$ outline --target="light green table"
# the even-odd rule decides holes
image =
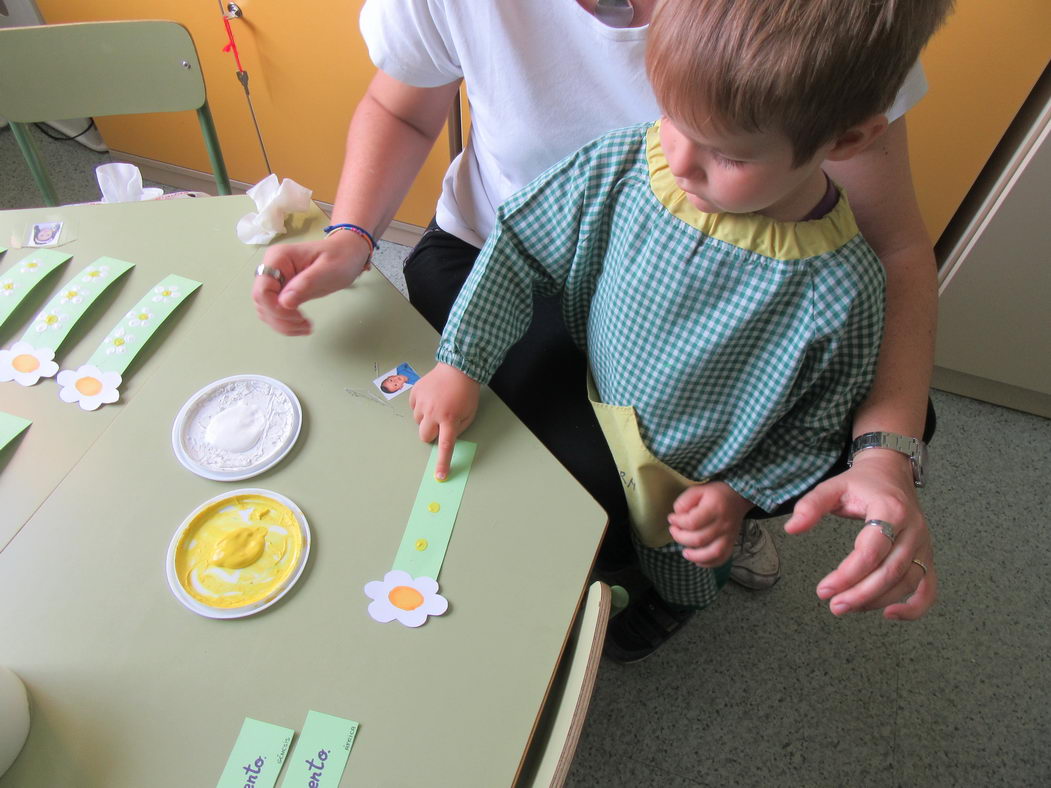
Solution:
[[[604,513],[494,396],[484,394],[479,418],[465,436],[479,446],[440,581],[451,611],[416,630],[370,620],[363,585],[389,570],[430,450],[417,436],[406,394],[385,404],[350,393],[370,388],[373,377],[405,360],[422,372],[430,367],[436,335],[377,271],[367,272],[354,287],[308,306],[317,330],[310,338],[281,338],[257,320],[249,294],[250,276],[262,253],[235,240],[234,222],[253,207],[246,197],[230,197],[110,206],[67,207],[56,211],[76,228],[75,258],[50,284],[103,254],[138,264],[89,328],[76,332],[58,359],[86,359],[111,323],[150,285],[170,270],[205,282],[160,339],[127,373],[122,402],[88,413],[59,401],[53,381],[29,389],[0,383],[0,409],[34,420],[28,432],[0,457],[2,522],[0,562],[0,662],[21,675],[31,694],[32,730],[25,749],[0,786],[206,786],[215,784],[245,715],[300,730],[309,708],[361,722],[342,786],[510,786],[517,774],[579,603],[605,522]],[[191,614],[168,592],[163,567],[167,545],[178,524],[198,503],[240,486],[259,486],[284,494],[303,507],[314,539],[310,563],[299,584],[279,605],[248,619],[218,622]],[[171,423],[186,398],[212,380],[241,372],[272,376],[292,386],[304,406],[304,428],[295,449],[281,464],[257,478],[230,484],[205,480],[182,468],[171,451]],[[0,213],[0,237],[56,210]],[[325,219],[319,211],[284,238],[317,235]],[[4,347],[21,334],[21,326],[4,330]]]

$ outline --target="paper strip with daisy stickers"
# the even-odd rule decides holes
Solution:
[[[57,381],[61,387],[59,395],[63,401],[78,404],[84,410],[96,410],[100,405],[115,403],[119,398],[119,388],[123,373],[156,330],[201,283],[172,273],[155,285],[111,330],[87,362],[76,369],[66,369],[58,373]]]
[[[7,350],[0,351],[0,381],[12,380],[24,386],[33,386],[42,378],[54,376],[58,371],[58,364],[53,360],[60,346],[74,326],[108,287],[134,266],[132,263],[108,257],[101,257],[63,285],[52,299],[36,317],[20,340]]]
[[[36,250],[0,274],[0,326],[4,323],[35,287],[56,268],[70,259],[72,255],[52,250]]]
[[[434,476],[437,457],[437,446],[433,446],[428,464],[419,488],[393,567],[382,580],[369,582],[363,590],[372,601],[368,607],[369,616],[383,624],[396,619],[406,627],[419,627],[431,616],[446,613],[448,600],[439,593],[438,577],[451,537],[456,517],[476,450],[476,444],[466,441],[456,441],[448,477],[444,482],[438,482]]]

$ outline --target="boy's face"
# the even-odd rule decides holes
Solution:
[[[707,213],[759,213],[781,221],[798,221],[817,205],[825,189],[825,179],[819,168],[827,148],[820,149],[813,159],[799,167],[793,167],[793,150],[788,138],[778,133],[726,131],[710,124],[698,129],[664,116],[660,128],[661,145],[677,184],[696,208]]]
[[[407,376],[398,374],[386,377],[381,385],[381,388],[388,393],[393,393],[402,389],[408,380]]]

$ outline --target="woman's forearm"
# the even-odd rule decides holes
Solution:
[[[347,221],[366,227],[377,237],[385,230],[407,193],[442,129],[459,86],[458,82],[434,88],[417,88],[406,85],[378,71],[353,115],[348,131],[345,157],[332,216],[334,222]]]
[[[873,388],[855,415],[854,435],[872,431],[889,431],[917,437],[923,434],[933,359],[937,311],[937,269],[932,247],[920,215],[909,168],[905,118],[893,122],[886,133],[869,149],[847,162],[829,163],[828,172],[846,189],[861,231],[883,263],[887,277],[885,331]]]

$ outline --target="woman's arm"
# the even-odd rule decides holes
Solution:
[[[828,164],[829,172],[847,191],[861,231],[885,266],[887,278],[885,331],[873,388],[855,415],[853,435],[880,430],[918,437],[923,436],[933,356],[937,308],[937,270],[931,244],[919,212],[909,168],[906,127],[904,118],[895,121],[874,145],[851,160]],[[935,602],[937,582],[930,534],[916,495],[908,458],[889,449],[869,449],[858,455],[851,469],[818,486],[798,503],[785,528],[790,534],[807,530],[827,513],[865,520],[875,518],[892,523],[896,536],[892,543],[876,528],[861,528],[853,550],[837,569],[818,582],[818,594],[836,614],[883,608],[887,618],[917,619]],[[915,592],[906,603],[900,601]]]
[[[350,222],[365,228],[377,237],[387,228],[441,131],[459,87],[459,81],[432,88],[411,87],[378,70],[353,115],[348,131],[345,156],[332,217],[333,223]],[[349,286],[360,273],[368,258],[368,243],[355,233],[339,232],[319,241],[274,246],[267,250],[263,263],[282,271],[287,281],[282,289],[273,277],[256,277],[252,293],[260,318],[280,333],[292,335],[310,333],[310,323],[298,308],[304,302]]]

